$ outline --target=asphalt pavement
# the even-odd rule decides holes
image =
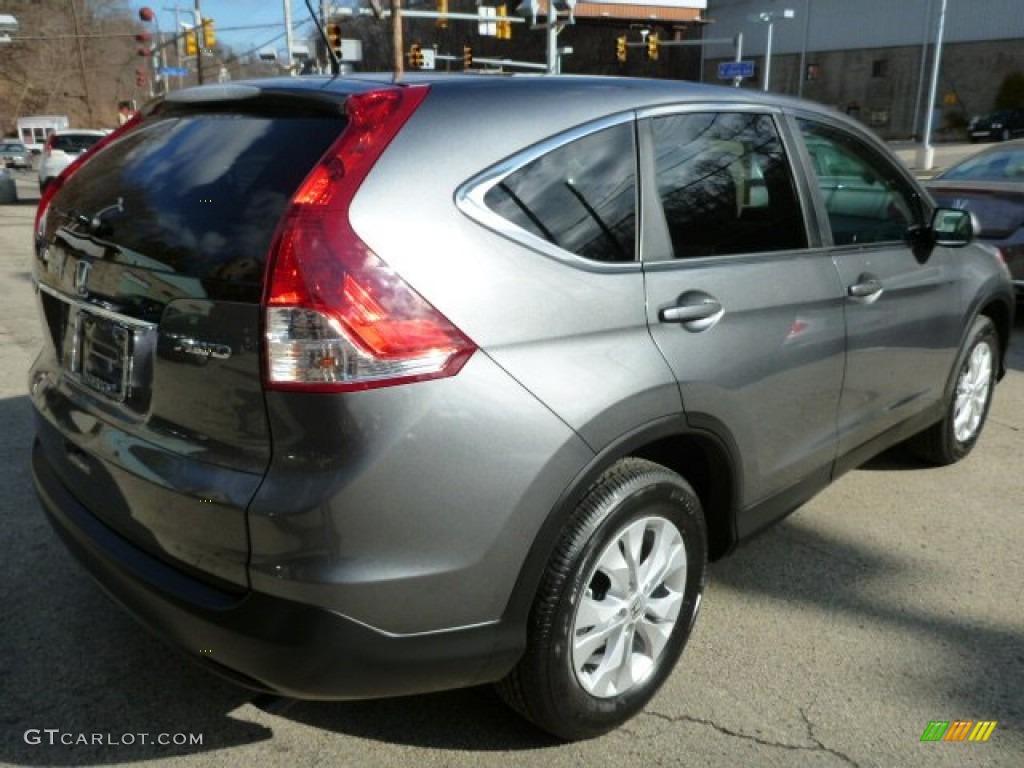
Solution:
[[[645,713],[611,734],[582,744],[559,745],[516,718],[485,688],[392,700],[342,703],[293,703],[257,697],[208,674],[140,628],[96,587],[59,544],[45,521],[32,491],[28,468],[32,430],[25,376],[42,338],[30,283],[32,200],[0,207],[0,560],[4,564],[0,584],[0,766],[167,765],[180,766],[642,766],[802,767],[862,766],[1024,766],[1024,616],[1019,598],[1024,577],[1022,514],[1024,437],[1024,324],[1018,320],[1008,376],[998,387],[988,425],[973,455],[953,468],[928,468],[893,452],[849,474],[792,516],[712,568],[697,627],[676,671]],[[997,723],[984,743],[920,741],[930,722],[956,720]],[[31,176],[18,184],[25,198],[37,197]]]

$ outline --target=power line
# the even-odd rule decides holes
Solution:
[[[42,35],[26,36],[22,35],[9,37],[11,42],[43,40],[70,40],[96,38],[110,38],[125,37],[134,38],[140,34],[139,32],[121,32],[117,33],[85,33],[77,35],[73,34],[51,35]],[[269,24],[245,25],[226,27],[216,27],[218,33],[272,28],[282,26],[278,24]],[[277,39],[285,33],[281,33]]]

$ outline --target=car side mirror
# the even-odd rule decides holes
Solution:
[[[962,209],[938,208],[933,212],[930,229],[934,245],[948,247],[963,247],[971,242],[978,228],[972,213]]]
[[[927,263],[935,246],[952,247],[963,247],[970,243],[979,229],[976,219],[972,213],[964,209],[936,208],[933,212],[929,226],[913,226],[907,231],[906,238],[918,262],[922,264]]]

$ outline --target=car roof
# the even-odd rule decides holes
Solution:
[[[66,129],[62,130],[56,131],[50,135],[62,136],[103,136],[107,134],[107,131],[95,129]]]
[[[460,108],[462,99],[468,99],[477,110],[482,124],[490,112],[516,116],[517,122],[534,121],[539,114],[551,132],[629,110],[660,106],[694,104],[761,106],[771,109],[792,108],[828,116],[863,136],[872,136],[863,125],[830,106],[773,93],[675,80],[576,75],[428,73],[406,73],[398,84],[391,73],[363,73],[335,76],[323,75],[245,80],[180,89],[149,103],[142,110],[144,115],[176,109],[175,104],[200,106],[204,103],[273,96],[296,97],[340,103],[349,95],[381,89],[430,85],[432,101],[440,97],[452,108]]]
[[[636,106],[660,103],[675,103],[689,101],[741,102],[770,106],[795,105],[816,111],[834,112],[831,108],[786,96],[758,91],[674,80],[572,75],[429,73],[406,73],[397,84],[392,73],[362,73],[335,76],[311,75],[289,78],[269,78],[237,81],[225,84],[196,86],[172,92],[163,99],[171,102],[208,101],[215,100],[218,93],[226,100],[245,98],[246,94],[291,92],[312,94],[318,92],[340,96],[390,87],[429,85],[433,89],[471,93],[486,91],[499,92],[507,96],[518,94],[561,93],[602,101],[631,102]]]

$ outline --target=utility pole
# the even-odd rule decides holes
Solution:
[[[95,120],[93,111],[91,95],[88,76],[86,71],[83,39],[81,27],[76,5],[75,0],[69,0],[73,21],[77,45],[80,66],[80,70],[89,122],[90,125],[95,125]]]
[[[927,171],[932,170],[934,161],[934,149],[931,143],[935,107],[941,64],[941,57],[947,6],[947,0],[942,0],[939,16],[930,88],[928,97],[923,140],[917,154],[917,164],[919,169]]]
[[[393,39],[394,56],[393,60],[394,66],[394,80],[396,83],[402,81],[404,73],[404,46],[402,24],[401,0],[391,0],[392,33]]]
[[[287,55],[287,65],[291,74],[295,74],[293,67],[294,60],[293,53],[294,44],[292,30],[292,11],[291,0],[284,0],[284,5],[285,35]]]

